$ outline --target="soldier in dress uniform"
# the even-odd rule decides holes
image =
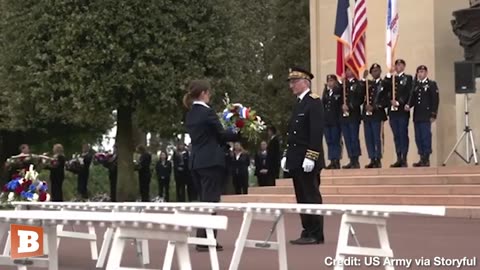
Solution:
[[[288,78],[290,90],[297,96],[297,102],[293,110],[288,129],[288,142],[286,152],[281,162],[282,168],[288,170],[293,179],[297,203],[322,204],[322,198],[319,190],[320,180],[320,173],[325,164],[323,153],[323,139],[324,117],[322,102],[319,96],[311,92],[310,87],[311,81],[314,77],[311,73],[302,68],[291,68]],[[300,245],[319,244],[324,243],[323,224],[323,217],[316,215],[310,215],[300,214],[303,228],[300,238],[291,241],[292,244]]]
[[[342,115],[340,119],[342,133],[344,138],[345,144],[350,161],[347,165],[346,165],[341,168],[347,169],[360,168],[359,159],[361,152],[359,136],[359,131],[361,120],[361,105],[363,102],[363,97],[365,90],[365,80],[357,80],[350,68],[346,67],[345,70],[346,79],[343,80],[346,85],[345,92],[346,99],[343,98],[343,88],[342,91],[342,100],[347,101],[342,106]],[[364,79],[368,74],[367,70],[364,75]]]
[[[407,157],[409,146],[409,140],[408,129],[410,116],[410,112],[403,110],[408,101],[412,90],[412,76],[404,73],[406,62],[402,59],[397,59],[395,62],[395,83],[394,96],[392,91],[389,91],[390,106],[388,108],[389,123],[391,127],[393,135],[397,157],[397,161],[389,167],[407,167]],[[384,80],[392,82],[392,77],[389,72]]]
[[[325,169],[340,169],[341,149],[341,135],[340,118],[342,115],[342,89],[339,85],[337,75],[331,74],[327,76],[327,82],[325,86],[322,98],[324,109],[325,129],[324,131],[328,149],[328,158],[331,162]]]
[[[436,82],[428,78],[428,68],[424,65],[422,65],[417,68],[416,79],[414,83],[413,92],[408,104],[404,106],[406,111],[408,111],[412,108],[414,108],[413,116],[415,135],[415,139],[420,157],[420,161],[412,165],[415,167],[429,167],[430,165],[429,157],[432,152],[432,141],[431,124],[436,121],[439,103],[439,90]]]
[[[385,109],[390,103],[386,94],[392,84],[385,81],[380,78],[381,73],[381,69],[380,65],[375,63],[370,67],[370,73],[374,80],[369,80],[368,87],[368,96],[366,92],[363,107],[362,116],[364,124],[364,132],[368,154],[371,161],[365,168],[381,168],[382,148],[381,133],[383,122],[387,119]]]

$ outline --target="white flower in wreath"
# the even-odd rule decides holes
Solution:
[[[37,202],[39,198],[39,195],[35,193],[34,195],[33,193],[32,201]]]
[[[10,192],[8,195],[7,201],[9,201],[9,202],[14,200],[15,195],[14,192]]]
[[[47,193],[46,197],[46,201],[50,201],[51,199],[51,198],[50,194]]]

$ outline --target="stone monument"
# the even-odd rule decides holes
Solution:
[[[460,44],[464,49],[464,56],[465,60],[470,61],[476,61],[480,62],[480,0],[470,0],[470,7],[465,9],[457,10],[452,13],[455,19],[451,21],[453,31],[460,40]]]

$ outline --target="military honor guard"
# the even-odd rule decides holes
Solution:
[[[341,168],[347,169],[360,168],[359,159],[361,152],[359,136],[359,131],[361,120],[361,106],[363,102],[363,97],[365,90],[365,80],[357,80],[350,68],[346,67],[345,70],[345,77],[342,83],[343,88],[342,95],[342,115],[340,119],[342,133],[350,162]],[[368,71],[365,72],[364,77],[368,76]]]
[[[384,80],[389,81],[395,80],[392,83],[392,89],[389,93],[390,105],[387,110],[388,110],[389,123],[393,134],[397,159],[390,167],[408,167],[407,161],[407,157],[409,146],[409,140],[408,129],[410,117],[410,112],[403,109],[407,103],[408,103],[412,89],[412,76],[404,73],[406,62],[402,59],[397,59],[395,62],[395,71],[396,73],[392,79],[392,74],[388,73]]]
[[[375,63],[370,67],[370,73],[374,80],[368,80],[368,88],[365,94],[362,113],[362,117],[364,124],[364,132],[368,155],[371,161],[365,168],[381,168],[382,148],[382,137],[381,135],[383,122],[387,120],[385,109],[390,103],[388,99],[387,91],[388,91],[391,84],[385,81],[380,78],[381,73],[381,69],[380,65]]]
[[[310,88],[312,79],[314,78],[313,74],[301,68],[292,68],[288,75],[289,86],[293,93],[297,98],[288,127],[288,142],[286,152],[281,162],[282,168],[287,171],[293,178],[294,187],[297,203],[322,204],[322,198],[319,190],[321,169],[324,168],[323,144],[324,114],[322,102],[319,96],[311,92]],[[301,220],[303,228],[300,238],[291,241],[292,244],[301,245],[319,244],[324,243],[323,220],[323,216],[301,214]]]
[[[420,161],[412,165],[415,167],[429,167],[430,165],[429,157],[432,152],[432,141],[431,124],[436,121],[439,103],[439,90],[436,82],[428,78],[428,68],[424,65],[422,65],[417,68],[416,79],[414,83],[413,92],[407,105],[405,105],[405,110],[408,111],[413,107],[413,118],[415,134],[415,139],[420,157]]]
[[[340,169],[341,149],[341,136],[340,117],[342,117],[342,90],[340,86],[336,75],[331,74],[327,76],[327,80],[322,97],[322,100],[324,108],[324,117],[325,125],[324,129],[325,137],[328,149],[328,158],[331,162],[325,169]]]

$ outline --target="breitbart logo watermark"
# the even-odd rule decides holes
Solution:
[[[10,227],[11,239],[11,258],[14,259],[43,256],[44,255],[43,248],[44,247],[43,240],[44,235],[42,227],[33,226],[19,225],[12,224]]]

